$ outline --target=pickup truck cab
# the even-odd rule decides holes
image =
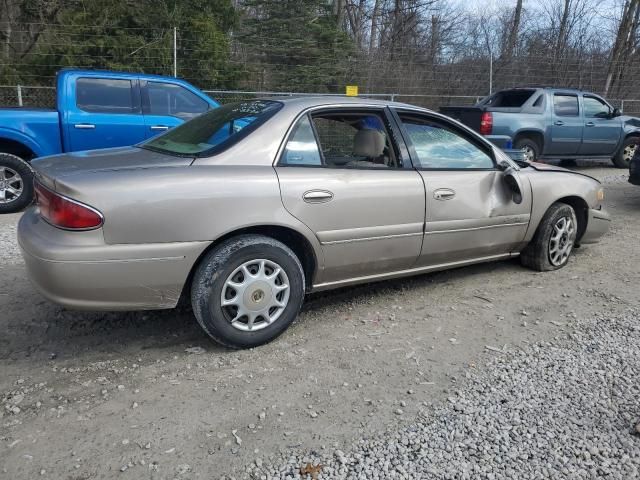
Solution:
[[[211,109],[218,107],[218,103],[190,84],[177,78],[133,73],[77,70],[63,70],[57,74],[57,110],[16,108],[0,108],[0,213],[16,212],[32,202],[33,190],[29,163],[33,158],[63,153],[133,145],[163,132]]]
[[[618,167],[627,169],[640,137],[640,119],[622,115],[620,111],[598,95],[574,89],[532,87],[503,90],[487,97],[473,107],[441,107],[441,112],[460,121],[474,129],[501,148],[514,148],[524,150],[526,161],[532,161],[539,159],[610,159]]]

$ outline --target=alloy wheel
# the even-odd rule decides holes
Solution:
[[[4,167],[0,166],[0,204],[8,204],[18,199],[22,194],[24,187],[24,183],[22,178],[18,172],[8,167]]]

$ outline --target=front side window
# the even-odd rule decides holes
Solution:
[[[192,118],[207,111],[209,106],[208,103],[193,93],[181,86],[162,82],[147,82],[147,90],[149,101],[149,113],[153,115],[165,115],[174,116],[185,119]]]
[[[79,108],[88,112],[107,113],[119,113],[126,114],[137,113],[138,108],[134,103],[132,84],[131,80],[115,79],[87,78],[79,78],[76,83],[76,103]]]
[[[585,117],[596,117],[605,118],[610,115],[610,107],[603,101],[597,98],[588,96],[584,96],[583,99],[584,113]]]
[[[256,128],[270,119],[282,106],[281,102],[262,100],[230,104],[217,108],[195,118],[169,131],[142,144],[142,148],[180,156],[205,156],[212,155],[229,147],[248,135]]]
[[[419,167],[427,169],[494,169],[494,160],[488,152],[467,139],[458,132],[444,124],[427,118],[410,115],[400,114],[400,118],[404,127],[415,150]]]
[[[557,116],[563,116],[567,117],[578,116],[579,114],[578,98],[577,95],[555,94],[554,97],[554,111]]]

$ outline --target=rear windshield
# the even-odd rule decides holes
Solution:
[[[489,97],[481,103],[482,105],[496,107],[522,107],[525,102],[532,96],[535,90],[523,89],[516,90],[508,90],[499,92]]]
[[[151,150],[178,156],[193,156],[200,157],[213,155],[229,147],[245,137],[275,114],[283,106],[280,102],[260,100],[230,104],[217,108],[195,118],[167,132],[144,143],[140,146]]]

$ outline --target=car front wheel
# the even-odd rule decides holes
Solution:
[[[304,272],[297,256],[284,244],[269,237],[251,234],[239,236],[226,241],[215,248],[203,258],[194,275],[191,287],[191,299],[194,313],[198,322],[207,334],[219,343],[232,348],[249,348],[261,345],[275,339],[296,319],[304,300],[305,284]]]
[[[538,271],[548,271],[560,269],[566,265],[573,250],[576,240],[578,226],[575,211],[571,206],[561,203],[555,203],[548,210],[543,217],[532,240],[522,252],[520,257],[523,265]]]

